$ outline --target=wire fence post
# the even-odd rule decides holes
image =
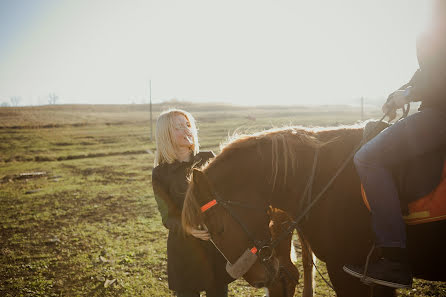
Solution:
[[[150,141],[154,140],[153,139],[153,130],[152,113],[152,106],[151,85],[151,80],[149,80],[149,100],[150,116]]]
[[[364,97],[361,97],[361,121],[364,121]]]

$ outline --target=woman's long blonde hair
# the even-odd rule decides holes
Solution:
[[[156,141],[156,150],[155,154],[154,167],[158,166],[159,164],[166,163],[172,163],[178,158],[176,154],[176,147],[175,142],[173,137],[174,125],[174,119],[176,115],[184,115],[190,124],[190,129],[192,133],[193,142],[192,147],[193,155],[196,155],[199,151],[198,134],[195,122],[195,120],[191,114],[183,110],[177,109],[170,109],[161,113],[157,120],[155,137]]]

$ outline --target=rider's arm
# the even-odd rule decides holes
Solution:
[[[417,52],[420,68],[415,74],[409,83],[412,87],[409,94],[410,101],[428,101],[445,100],[446,92],[446,36],[437,36],[437,40],[433,40],[432,37],[426,35],[421,37],[417,41]]]
[[[420,74],[420,69],[417,69],[415,73],[413,75],[409,82],[400,87],[398,90],[405,90],[409,87],[413,87],[414,84],[417,80]]]

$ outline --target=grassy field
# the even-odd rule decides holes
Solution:
[[[150,125],[147,105],[100,106],[75,105],[10,108],[0,108],[0,296],[171,296],[166,279],[166,231],[162,226],[151,188],[151,174],[155,144],[150,139]],[[198,121],[201,148],[218,153],[220,143],[236,131],[251,132],[266,128],[291,124],[322,126],[353,123],[360,118],[360,110],[350,107],[262,107],[254,108],[182,103],[154,105],[154,120],[160,111],[173,106],[187,109],[195,115]],[[414,290],[401,291],[399,296],[446,296],[446,285],[417,281]],[[264,296],[264,290],[251,288],[241,279],[230,285],[230,296]],[[318,278],[316,296],[335,296]],[[380,117],[377,110],[366,114],[367,117]],[[300,285],[296,297],[302,293]]]

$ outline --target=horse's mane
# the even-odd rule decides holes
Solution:
[[[350,130],[353,128],[362,128],[359,126],[346,126],[323,128],[307,128],[299,126],[286,126],[288,127],[275,128],[251,134],[238,134],[230,136],[220,147],[221,151],[216,157],[201,168],[204,173],[211,168],[228,161],[234,154],[242,149],[256,149],[260,157],[270,157],[272,168],[270,182],[273,189],[276,186],[278,173],[286,179],[289,169],[294,173],[298,165],[298,157],[299,152],[298,148],[309,148],[314,149],[319,148],[333,141],[338,137],[337,132],[340,130]],[[194,190],[193,177],[191,176],[189,185],[184,203],[182,221],[184,227],[196,226],[202,224],[203,220],[200,209],[201,205],[198,205]],[[270,156],[261,156],[266,153],[259,148],[263,145],[271,145]],[[319,136],[323,134],[326,134],[322,141]]]
[[[280,169],[284,171],[284,176],[286,176],[290,167],[293,172],[297,166],[298,150],[295,148],[302,147],[309,147],[314,148],[322,146],[324,144],[316,138],[316,134],[312,129],[295,126],[287,126],[289,127],[275,128],[251,134],[234,135],[229,137],[225,143],[221,144],[221,153],[211,162],[203,168],[204,172],[209,167],[214,166],[218,163],[224,162],[230,159],[232,154],[240,149],[247,148],[258,148],[265,145],[271,146],[271,156],[265,156],[264,150],[256,150],[260,158],[270,158],[272,168],[270,181],[273,188],[276,186],[277,177]],[[279,168],[282,160],[283,167]]]

